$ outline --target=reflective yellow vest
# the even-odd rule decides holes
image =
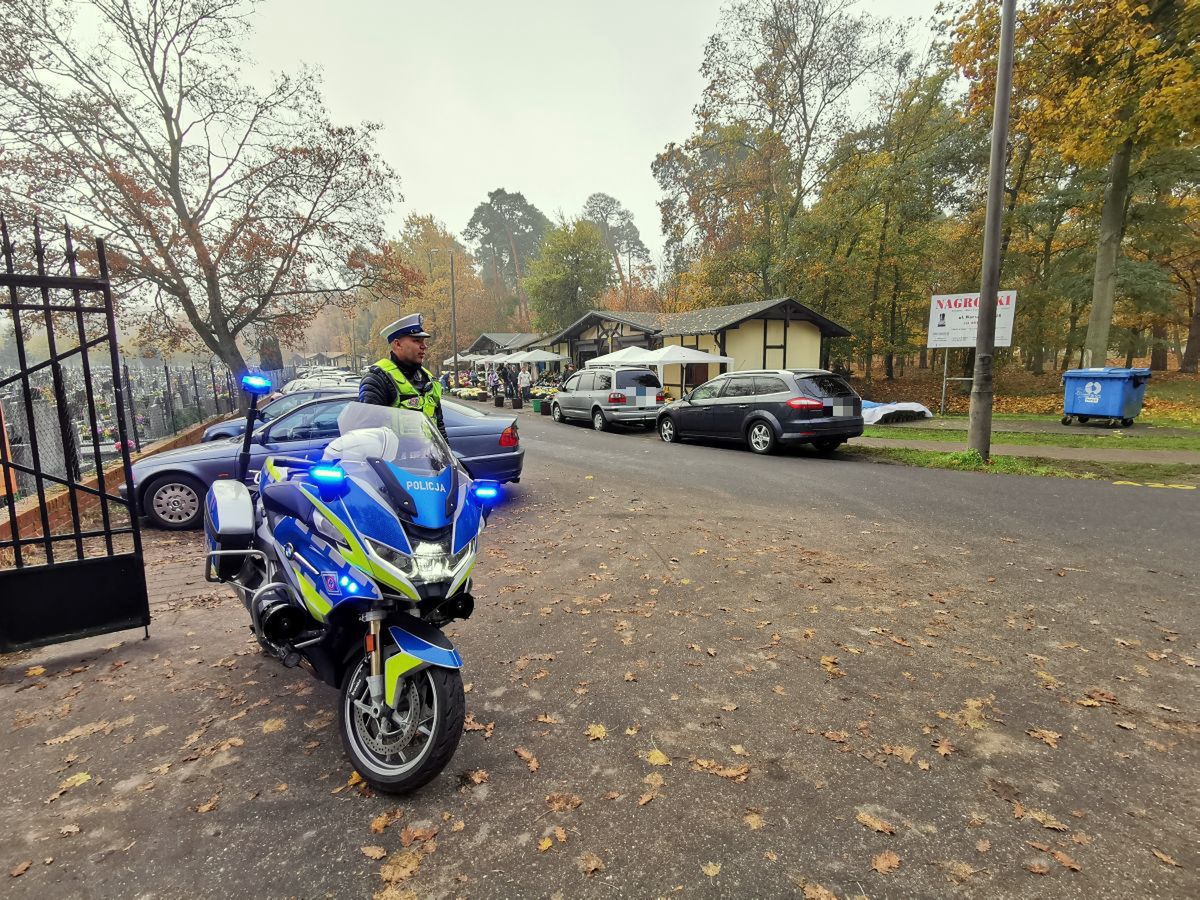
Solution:
[[[423,370],[430,382],[430,389],[423,395],[413,386],[391,359],[387,358],[377,361],[376,366],[390,375],[397,389],[397,398],[393,406],[421,411],[433,421],[436,417],[436,412],[442,396],[442,386],[427,370]]]

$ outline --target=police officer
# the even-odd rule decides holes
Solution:
[[[442,385],[421,365],[427,353],[427,340],[431,335],[424,330],[421,314],[411,314],[395,321],[380,333],[389,343],[390,355],[370,367],[360,383],[358,400],[363,403],[419,410],[434,421],[439,432],[448,440],[441,407]]]

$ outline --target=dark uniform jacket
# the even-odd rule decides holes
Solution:
[[[395,406],[398,398],[396,383],[388,373],[373,364],[360,382],[358,400],[363,403],[387,406]],[[402,363],[390,352],[391,361],[395,363],[407,380],[422,394],[432,387],[432,382],[428,374],[422,366]],[[449,441],[444,421],[442,408],[439,402],[434,419],[437,428],[444,438]]]

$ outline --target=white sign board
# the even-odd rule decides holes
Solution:
[[[978,320],[979,292],[972,293],[932,295],[928,331],[928,348],[975,347]],[[1016,302],[1016,290],[998,291],[997,300],[995,346],[1000,347],[1010,346]]]

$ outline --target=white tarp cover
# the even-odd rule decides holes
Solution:
[[[862,404],[862,413],[864,424],[871,425],[886,421],[890,419],[905,420],[919,418],[933,418],[930,410],[920,403],[912,402],[877,403],[864,400]]]
[[[656,350],[647,352],[637,359],[638,363],[659,366],[678,364],[732,363],[734,359],[730,357],[675,345],[668,345]]]
[[[524,352],[522,362],[531,363],[539,363],[565,361],[568,357],[542,349],[535,349]]]

